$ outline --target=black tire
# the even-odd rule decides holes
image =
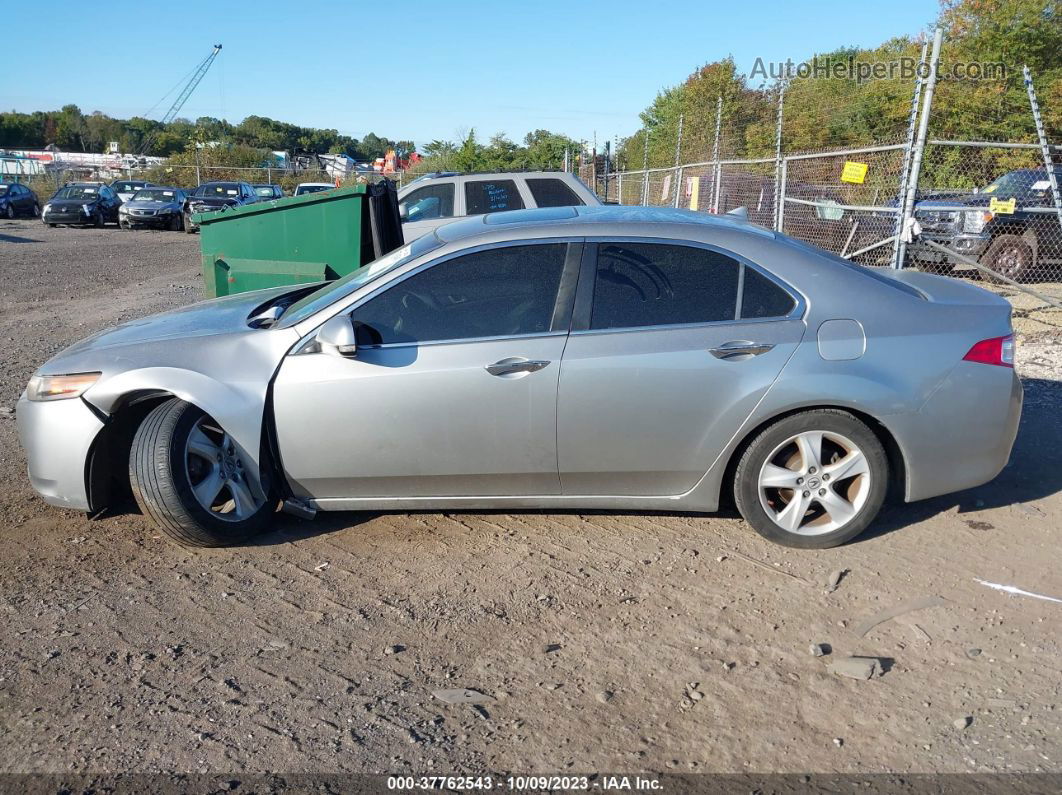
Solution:
[[[51,228],[56,228],[58,225],[54,223],[48,223],[47,226],[49,226]]]
[[[32,210],[32,216],[35,218],[40,218],[41,214],[39,203],[34,202]]]
[[[153,520],[163,532],[181,545],[199,547],[217,547],[240,543],[262,532],[271,522],[277,504],[268,496],[260,508],[243,520],[227,520],[204,508],[194,496],[185,447],[190,434],[206,413],[192,404],[175,398],[161,404],[149,413],[136,432],[131,447],[129,464],[130,482],[135,499],[142,512]],[[263,472],[263,485],[268,495],[271,488]]]
[[[1019,282],[1023,280],[1035,266],[1035,257],[1032,247],[1019,234],[1006,234],[995,237],[981,261],[983,265],[1004,277]],[[993,283],[1006,283],[1004,279],[1000,279],[992,274],[982,272],[983,278]]]
[[[127,221],[119,220],[119,228],[125,230],[131,230],[131,224]]]
[[[169,230],[176,232],[181,230],[182,223],[180,214],[174,213],[171,217],[168,226]]]
[[[16,213],[13,205],[9,203],[6,209],[6,215],[7,219],[12,220],[16,218]]]
[[[734,496],[739,511],[754,530],[766,539],[785,546],[808,549],[822,549],[841,545],[862,533],[878,514],[887,493],[889,474],[889,461],[882,444],[866,424],[845,411],[830,409],[816,409],[788,416],[776,422],[761,432],[748,444],[737,465],[734,478]],[[870,482],[865,499],[858,511],[839,528],[818,534],[799,534],[783,528],[769,516],[760,499],[759,475],[772,452],[793,436],[808,431],[838,434],[850,440],[860,449],[866,460]],[[806,515],[813,519],[815,511],[813,507]]]

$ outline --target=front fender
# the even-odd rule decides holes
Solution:
[[[167,393],[193,404],[217,420],[238,446],[243,456],[261,466],[262,429],[268,381],[226,384],[196,371],[169,367],[146,367],[120,373],[93,387],[84,396],[85,400],[108,416],[116,412],[130,396],[145,393]]]

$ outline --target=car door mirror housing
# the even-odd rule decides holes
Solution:
[[[355,328],[352,319],[345,315],[339,315],[330,319],[323,324],[316,335],[316,340],[320,347],[321,352],[348,358],[355,356],[357,351]]]

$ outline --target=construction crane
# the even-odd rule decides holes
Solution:
[[[216,44],[211,52],[195,69],[191,77],[161,120],[161,127],[164,127],[174,119],[195,89],[205,76],[210,67],[222,48],[222,44]],[[137,151],[138,156],[145,155],[157,136],[157,131],[153,131],[142,142]]]

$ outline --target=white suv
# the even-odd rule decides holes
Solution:
[[[400,190],[398,196],[404,239],[409,242],[459,217],[519,209],[562,206],[596,206],[602,204],[597,196],[574,174],[558,171],[528,171],[481,174],[463,174],[444,172],[422,176]]]

